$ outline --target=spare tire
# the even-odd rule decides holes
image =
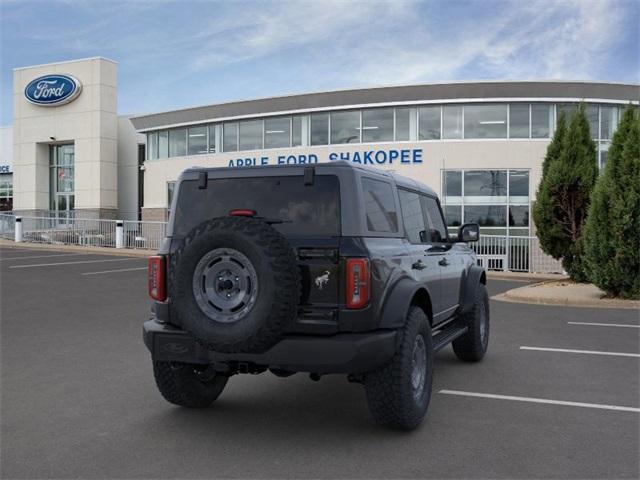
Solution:
[[[227,353],[242,352],[261,353],[277,342],[285,329],[296,317],[301,289],[300,273],[295,254],[285,237],[268,224],[258,219],[232,216],[212,219],[197,226],[187,235],[171,258],[169,280],[172,318],[202,344],[215,351]]]

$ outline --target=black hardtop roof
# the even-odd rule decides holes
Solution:
[[[218,173],[225,170],[232,171],[261,171],[266,173],[270,176],[275,175],[277,171],[298,169],[302,170],[307,167],[311,166],[317,169],[321,170],[329,168],[347,168],[359,171],[363,173],[373,174],[391,179],[399,186],[424,192],[436,196],[436,194],[431,188],[424,184],[410,178],[374,167],[365,166],[347,161],[341,160],[336,161],[308,164],[275,165],[253,166],[236,168],[228,167],[200,167],[196,166],[190,167],[183,172],[183,174],[210,171]]]

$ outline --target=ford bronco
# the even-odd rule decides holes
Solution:
[[[156,383],[165,400],[184,407],[208,407],[218,398],[230,377],[240,373],[258,374],[268,370],[279,377],[306,371],[314,381],[326,374],[346,374],[350,381],[363,384],[371,413],[377,422],[394,428],[412,429],[422,423],[431,397],[434,353],[452,343],[455,354],[463,361],[480,361],[486,353],[489,335],[489,307],[485,275],[468,243],[479,240],[478,224],[463,224],[456,234],[449,234],[438,198],[430,188],[412,179],[343,161],[299,166],[189,169],[180,175],[171,210],[167,236],[159,253],[149,259],[148,279],[154,317],[143,324],[144,342],[151,353]]]

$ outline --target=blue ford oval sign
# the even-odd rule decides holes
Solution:
[[[80,94],[82,87],[81,83],[73,77],[68,75],[47,75],[32,80],[26,87],[24,93],[27,100],[34,104],[44,106],[56,106],[68,103],[74,100]]]

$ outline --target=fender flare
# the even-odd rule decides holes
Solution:
[[[421,299],[419,305],[427,309],[426,313],[430,322],[432,321],[431,302],[431,296],[426,287],[411,279],[406,277],[399,280],[391,289],[384,302],[381,315],[380,328],[385,328],[394,329],[404,326],[409,309],[416,294],[420,295]],[[426,299],[427,305],[423,305]]]
[[[481,267],[476,265],[472,265],[469,270],[464,281],[462,292],[461,313],[468,313],[473,307],[477,288],[480,283],[486,285],[486,271]]]

